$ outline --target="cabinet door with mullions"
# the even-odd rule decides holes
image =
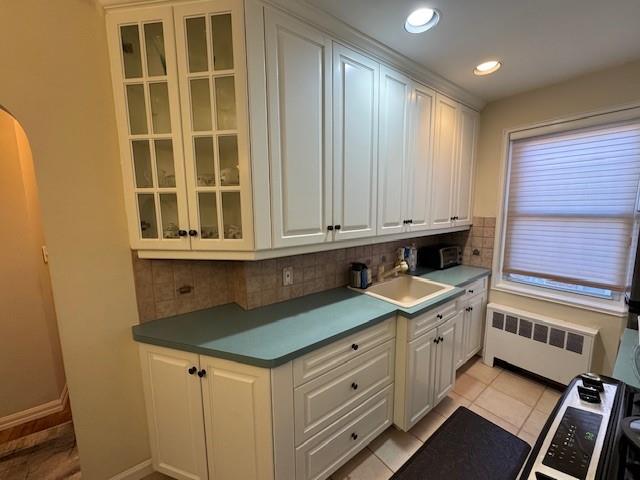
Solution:
[[[189,209],[191,243],[193,250],[240,250],[253,248],[253,237],[251,233],[251,196],[247,136],[246,77],[244,62],[243,14],[241,2],[225,0],[175,5],[174,14],[184,138],[186,183]]]
[[[131,247],[137,249],[188,250],[191,242],[186,234],[189,224],[185,186],[177,77],[173,33],[172,11],[170,7],[155,7],[121,12],[109,12],[107,20],[112,63],[112,74],[116,103],[122,162]]]

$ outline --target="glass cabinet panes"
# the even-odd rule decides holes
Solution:
[[[168,194],[163,193],[159,194],[160,202],[163,238],[168,239],[175,239],[179,238],[179,233],[178,235],[179,227],[177,197],[175,193]]]
[[[214,154],[213,141],[213,137],[196,137],[194,140],[194,150],[196,169],[196,180],[198,186],[216,186],[215,175]]]
[[[206,22],[204,17],[186,18],[185,28],[187,39],[187,51],[189,72],[206,72],[208,69],[207,46]]]
[[[121,27],[120,30],[121,46],[123,59],[124,77],[127,78],[138,78],[142,77],[142,67],[140,41],[138,25],[127,25]]]
[[[171,122],[169,102],[168,87],[166,82],[160,82],[158,83],[149,83],[149,93],[150,97],[153,132],[157,134],[171,133]]]
[[[192,116],[193,131],[210,131],[212,128],[212,123],[211,106],[209,84],[208,78],[202,78],[198,79],[194,79],[190,81]]]
[[[224,223],[224,239],[242,239],[242,233],[241,210],[240,192],[222,192],[222,212]]]
[[[161,22],[154,23],[149,23],[144,25],[145,44],[148,76],[162,76],[166,75],[166,59],[164,45],[164,40],[163,27]]]
[[[224,186],[239,186],[239,180],[238,153],[237,136],[235,135],[218,136],[218,154],[220,169],[220,184]]]
[[[215,15],[211,16],[212,45],[214,70],[226,70],[233,69],[233,51],[231,14],[223,14],[221,15]]]
[[[144,86],[141,84],[130,84],[126,86],[127,103],[129,122],[129,127],[131,135],[146,134],[147,132],[147,126],[146,105],[144,91]]]
[[[216,77],[215,80],[215,89],[216,105],[217,127],[218,130],[231,130],[236,128],[236,118],[235,97],[234,76]]]
[[[198,204],[199,212],[200,230],[201,238],[206,239],[219,239],[219,233],[216,192],[198,192]]]
[[[156,163],[156,167],[158,183],[158,187],[165,188],[172,188],[176,187],[176,183],[174,159],[172,141],[171,139],[154,140]]]
[[[149,143],[147,140],[139,140],[137,141],[132,141],[132,151],[134,166],[135,182],[137,188],[153,188],[153,176]]]
[[[138,209],[140,225],[141,237],[145,239],[154,239],[158,238],[157,224],[155,202],[155,196],[152,192],[148,194],[138,194],[137,197]]]

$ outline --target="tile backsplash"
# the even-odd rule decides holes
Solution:
[[[133,263],[139,314],[141,322],[233,302],[246,309],[251,309],[348,284],[348,272],[350,264],[356,261],[368,264],[375,276],[379,265],[384,264],[386,271],[394,265],[397,248],[414,243],[419,247],[440,243],[464,245],[464,264],[491,266],[495,218],[474,218],[474,224],[470,231],[458,232],[328,251],[266,260],[252,261],[155,260],[141,259],[133,252]],[[282,276],[284,267],[293,267],[293,285],[283,286]],[[472,254],[477,249],[477,255]]]

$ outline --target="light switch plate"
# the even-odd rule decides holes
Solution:
[[[286,286],[293,285],[293,267],[290,266],[288,267],[283,268],[282,273],[282,282],[283,286]]]

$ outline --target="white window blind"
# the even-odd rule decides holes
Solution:
[[[554,281],[621,292],[626,288],[630,249],[632,239],[640,179],[640,122],[629,123],[577,130],[511,141],[510,149],[511,161],[504,254],[503,272],[549,279]]]

